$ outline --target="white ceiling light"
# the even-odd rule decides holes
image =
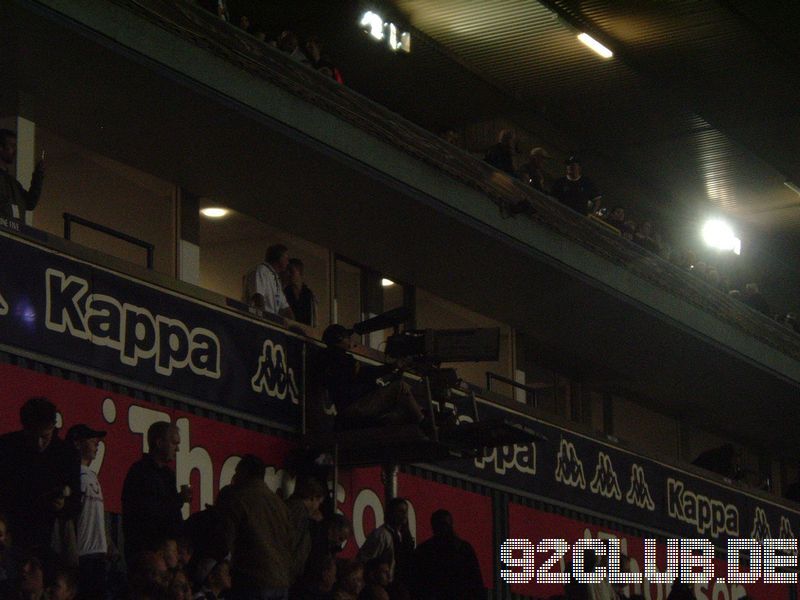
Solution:
[[[200,210],[200,213],[205,216],[211,218],[221,218],[225,216],[229,213],[229,210],[224,208],[218,207],[207,207]]]
[[[390,287],[396,284],[391,280],[386,278],[382,278],[381,283],[382,287]]]
[[[726,223],[718,219],[711,219],[704,224],[702,231],[702,236],[704,241],[708,246],[719,250],[728,251],[732,251],[738,255],[741,253],[741,241],[734,233],[731,227]]]
[[[577,35],[579,41],[591,49],[600,56],[607,59],[613,57],[613,52],[605,46],[586,33],[581,33]]]
[[[789,180],[788,180],[784,182],[784,185],[795,193],[799,195],[800,195],[800,187],[799,187],[793,182]]]

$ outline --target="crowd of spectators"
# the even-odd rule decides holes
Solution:
[[[625,239],[691,273],[714,288],[742,302],[751,308],[779,322],[788,328],[800,333],[800,325],[794,313],[779,314],[773,312],[756,282],[736,282],[723,268],[698,259],[694,250],[678,250],[650,220],[639,220],[622,206],[602,207],[603,196],[591,180],[582,174],[581,159],[573,154],[564,161],[565,175],[554,180],[545,164],[554,158],[543,147],[533,147],[523,165],[515,167],[516,135],[512,129],[502,129],[498,137],[498,142],[489,148],[484,158],[487,163],[549,196],[576,212],[603,222]],[[441,136],[452,143],[458,143],[457,133],[447,129]],[[517,207],[516,212],[525,212],[525,207]]]
[[[339,83],[344,83],[340,69],[325,55],[323,42],[317,35],[309,35],[301,40],[297,33],[291,30],[284,30],[273,40],[268,40],[266,30],[258,24],[247,14],[235,15],[229,10],[227,0],[195,0],[196,3],[220,19],[233,25],[257,39],[274,47],[288,55],[299,63],[317,71]]]
[[[372,531],[353,559],[340,557],[353,531],[350,521],[333,510],[326,481],[310,476],[298,476],[292,496],[282,499],[265,484],[266,465],[258,456],[244,455],[236,466],[231,483],[220,490],[215,503],[183,520],[182,509],[192,498],[191,486],[178,487],[173,465],[181,440],[176,425],[156,421],[147,432],[147,452],[129,468],[122,487],[122,554],[106,530],[105,497],[92,466],[106,433],[81,424],[73,426],[63,440],[58,434],[56,405],[44,398],[30,398],[20,410],[22,430],[0,436],[0,598],[26,600],[116,599],[139,600],[298,599],[302,600],[471,599],[486,598],[479,566],[472,546],[456,535],[451,514],[442,508],[432,515],[433,536],[417,547],[408,522],[408,501],[398,497],[387,502],[385,522]]]

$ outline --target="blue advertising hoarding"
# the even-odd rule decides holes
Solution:
[[[5,261],[0,273],[0,344],[23,349],[226,408],[250,414],[294,430],[298,428],[303,376],[303,339],[241,313],[229,310],[72,258],[38,244],[0,231],[0,252]],[[447,469],[521,493],[570,505],[680,537],[707,537],[722,545],[727,537],[793,537],[800,528],[800,512],[741,489],[690,473],[515,411],[479,401],[479,418],[504,417],[542,434],[547,441],[490,450],[475,460],[457,460],[444,465]],[[470,414],[465,400],[463,415]]]

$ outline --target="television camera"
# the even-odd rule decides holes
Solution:
[[[429,329],[415,329],[400,331],[400,325],[411,319],[411,310],[405,307],[400,307],[355,324],[351,329],[356,333],[361,335],[393,327],[394,332],[387,340],[385,354],[396,359],[410,359],[415,362],[433,365],[449,362],[468,362],[497,361],[499,357],[499,345],[500,332],[499,328]]]

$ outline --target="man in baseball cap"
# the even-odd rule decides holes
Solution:
[[[77,424],[70,428],[66,437],[67,442],[72,443],[80,455],[81,465],[80,484],[81,508],[76,527],[79,562],[79,589],[86,598],[104,598],[107,586],[108,560],[107,556],[108,546],[105,526],[103,493],[96,474],[90,467],[97,455],[101,440],[106,436],[107,432],[93,429],[85,424]]]
[[[582,175],[581,159],[573,154],[565,160],[566,172],[565,176],[556,181],[550,193],[563,204],[584,216],[599,210],[602,196],[590,179]]]

